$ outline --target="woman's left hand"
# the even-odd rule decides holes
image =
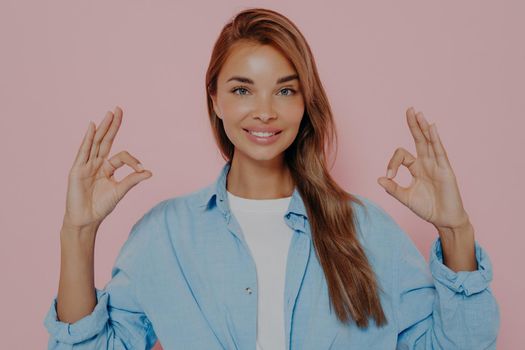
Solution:
[[[434,225],[440,232],[460,230],[470,225],[469,217],[464,209],[455,175],[448,159],[447,154],[439,137],[435,123],[430,126],[421,112],[416,114],[412,106],[406,111],[407,122],[415,142],[417,158],[405,149],[400,147],[396,149],[388,165],[387,170],[391,170],[392,176],[378,178],[378,183],[391,195],[413,211],[418,216]],[[413,177],[409,187],[402,187],[393,180],[401,164],[407,167]]]

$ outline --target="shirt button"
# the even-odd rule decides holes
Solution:
[[[252,292],[251,288],[247,287],[248,288],[245,288],[246,293],[248,294],[252,294]]]

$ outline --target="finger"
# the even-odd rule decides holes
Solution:
[[[113,143],[114,139],[121,124],[122,118],[122,109],[116,105],[114,112],[114,117],[108,130],[101,142],[100,147],[98,151],[98,157],[105,158],[109,153]]]
[[[423,157],[428,155],[427,144],[427,140],[424,134],[417,121],[415,111],[413,107],[411,107],[406,111],[407,121],[408,125],[415,142],[416,154]]]
[[[433,148],[435,153],[438,166],[445,167],[450,167],[450,163],[448,159],[448,157],[441,141],[437,130],[437,127],[434,122],[430,127],[430,132],[432,143]]]
[[[100,143],[102,139],[106,133],[112,121],[113,117],[113,113],[109,111],[108,110],[105,117],[98,127],[96,131],[92,146],[91,147],[90,156],[89,160],[93,160],[97,157],[100,144]]]
[[[387,178],[391,178],[395,177],[398,171],[399,166],[402,164],[407,167],[410,172],[413,176],[416,176],[415,170],[412,166],[416,159],[410,152],[403,148],[399,146],[395,151],[387,166]]]
[[[430,138],[429,125],[424,116],[422,112],[418,112],[416,115],[416,118],[420,127],[422,132],[424,135],[426,139],[426,145],[428,157],[434,159],[435,155],[432,147]]]
[[[152,176],[152,172],[146,170],[140,173],[134,172],[128,175],[123,179],[119,182],[117,184],[116,188],[119,198],[121,198],[133,187],[140,182]]]
[[[90,120],[88,127],[78,151],[74,161],[74,165],[81,165],[86,163],[87,162],[91,146],[94,135],[94,129],[95,131],[94,123]]]
[[[115,170],[121,167],[126,164],[133,168],[137,172],[143,172],[144,168],[138,159],[134,157],[126,151],[122,151],[108,159],[109,165],[106,165],[105,170],[107,169],[109,176],[113,176]],[[106,162],[103,163],[107,164]]]
[[[377,181],[385,190],[388,193],[398,200],[407,207],[408,205],[408,195],[409,189],[400,185],[393,180],[386,177],[380,177]]]
[[[107,178],[112,178],[117,168],[114,166],[112,164],[109,159],[105,158],[103,158],[103,162],[102,169],[104,173]]]

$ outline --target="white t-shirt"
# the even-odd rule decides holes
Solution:
[[[271,350],[286,349],[285,343],[284,320],[284,289],[287,255],[293,232],[283,219],[292,197],[273,199],[248,199],[236,196],[227,191],[231,211],[238,222],[256,265],[258,290],[257,335],[257,350]]]

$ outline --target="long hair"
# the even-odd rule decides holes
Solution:
[[[222,121],[214,112],[211,96],[215,96],[217,89],[217,77],[233,46],[240,41],[265,45],[271,45],[288,58],[296,70],[301,84],[305,102],[305,110],[296,139],[286,150],[284,158],[306,207],[314,247],[326,279],[331,303],[339,320],[345,323],[353,319],[360,329],[368,327],[368,318],[372,316],[377,325],[381,326],[387,323],[380,301],[375,274],[357,237],[354,212],[350,203],[355,202],[364,206],[359,199],[344,190],[336,183],[327,170],[327,148],[335,141],[337,153],[337,135],[330,105],[320,80],[313,55],[305,39],[294,23],[284,16],[272,10],[260,8],[250,8],[240,12],[224,26],[213,48],[205,79],[209,119],[214,137],[224,159],[228,161],[233,160],[234,146],[226,135]]]

